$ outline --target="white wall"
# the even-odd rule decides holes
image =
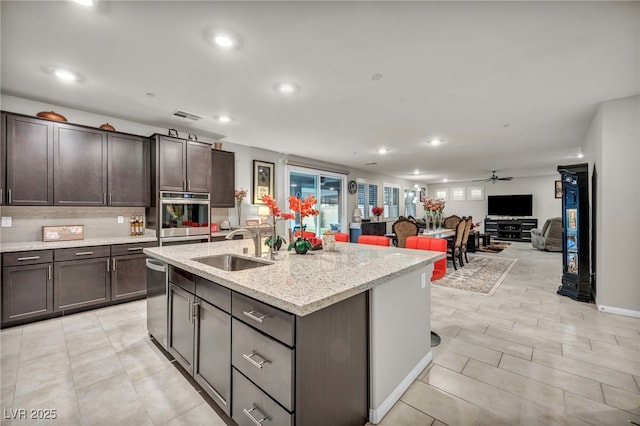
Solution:
[[[637,268],[640,263],[640,249],[634,236],[640,222],[640,140],[640,95],[602,103],[592,122],[585,143],[591,164],[597,171],[598,182],[596,190],[596,199],[591,201],[597,210],[595,264],[597,289],[596,302],[601,310],[631,315],[640,316],[640,279],[638,275]]]
[[[431,197],[435,195],[435,190],[441,188],[447,188],[450,198],[451,188],[464,187],[466,198],[469,187],[483,187],[485,193],[484,200],[446,201],[445,208],[443,213],[445,217],[456,214],[461,217],[470,215],[474,218],[474,222],[481,222],[481,233],[484,228],[484,219],[487,215],[487,195],[502,195],[533,194],[533,217],[538,219],[538,226],[541,227],[548,218],[561,216],[561,199],[555,199],[554,182],[560,178],[559,173],[554,175],[531,177],[515,178],[511,181],[499,181],[495,183],[473,182],[459,182],[435,184],[430,184],[427,188],[427,196]]]

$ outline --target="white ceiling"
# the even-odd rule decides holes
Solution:
[[[235,143],[313,158],[420,182],[467,180],[488,177],[495,168],[500,176],[531,176],[555,172],[555,165],[582,161],[576,158],[598,103],[640,93],[640,2],[168,2],[136,1],[101,2],[89,9],[67,1],[1,1],[1,87],[2,93],[168,128],[177,126],[212,139],[221,134]],[[213,46],[206,35],[218,27],[235,32],[242,40],[241,48],[226,52]],[[83,75],[83,82],[63,84],[46,71],[52,66],[64,66]],[[297,81],[302,90],[291,97],[274,92],[274,83],[284,80]],[[207,118],[192,125],[170,116],[177,108],[203,115]],[[227,124],[217,123],[212,116],[222,113],[233,115],[237,120]],[[425,142],[435,136],[446,140],[436,149]],[[382,156],[375,151],[383,146],[392,151]],[[384,75],[379,81],[370,79],[375,72]]]

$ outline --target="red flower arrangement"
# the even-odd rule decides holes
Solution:
[[[384,210],[383,208],[379,206],[376,206],[372,208],[372,213],[376,216],[380,216],[383,214]]]
[[[273,198],[265,194],[261,199],[269,208],[272,217],[273,235],[264,242],[270,247],[279,247],[282,243],[282,238],[276,235],[275,230],[275,224],[278,219],[289,220],[295,220],[296,213],[300,215],[300,220],[301,224],[304,217],[319,215],[320,211],[314,208],[317,201],[313,195],[309,195],[303,200],[291,195],[288,200],[291,213],[283,213]],[[299,236],[297,239],[289,244],[288,249],[295,248],[297,253],[304,254],[309,249],[313,247],[310,241]]]
[[[268,195],[264,195],[261,199],[262,202],[266,204],[269,208],[270,214],[272,217],[272,235],[265,240],[265,244],[275,250],[279,250],[285,240],[281,237],[276,234],[276,223],[278,219],[284,220],[295,219],[295,215],[292,213],[283,213],[276,203],[275,199]]]

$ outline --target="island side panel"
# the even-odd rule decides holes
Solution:
[[[361,426],[367,423],[368,407],[368,293],[365,292],[313,313],[296,319],[296,425],[346,425]]]
[[[401,276],[370,290],[370,404],[369,421],[377,425],[431,360],[430,335],[431,328],[430,321],[431,304],[430,279],[433,269],[433,264]]]

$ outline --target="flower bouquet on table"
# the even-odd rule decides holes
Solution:
[[[294,249],[299,254],[305,254],[308,250],[313,248],[314,244],[303,236],[303,225],[302,227],[303,218],[310,216],[315,216],[319,214],[319,210],[315,209],[314,207],[317,201],[313,195],[309,195],[303,200],[294,196],[289,196],[289,206],[293,213],[299,214],[300,220],[300,236],[293,241],[291,241],[288,247],[288,250]]]
[[[295,215],[292,213],[283,213],[277,205],[276,201],[269,195],[264,195],[260,200],[268,206],[271,218],[272,235],[270,235],[265,241],[265,245],[271,248],[271,253],[277,252],[286,241],[276,233],[276,224],[278,220],[282,220],[295,219]]]
[[[436,228],[441,228],[442,216],[443,211],[445,207],[445,200],[442,199],[430,197],[423,199],[423,204],[425,212],[425,221],[431,221],[434,232]]]
[[[371,210],[376,220],[379,220],[380,216],[383,214],[384,210],[382,207],[378,206],[374,206]]]
[[[240,188],[235,190],[235,194],[237,210],[238,223],[238,227],[242,225],[241,220],[241,216],[242,202],[247,195],[247,190],[243,188]]]

